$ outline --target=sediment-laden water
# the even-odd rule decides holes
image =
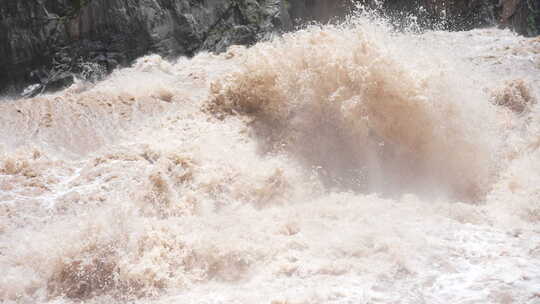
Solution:
[[[141,58],[131,67],[119,70],[97,85],[78,83],[61,92],[25,100],[5,100],[0,103],[0,300],[9,303],[476,303],[540,303],[540,108],[540,39],[519,37],[506,30],[488,29],[459,32],[396,33],[377,20],[354,18],[344,26],[312,26],[248,48],[235,46],[220,55],[202,54],[170,63],[155,55]]]

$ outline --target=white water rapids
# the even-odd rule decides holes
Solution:
[[[487,29],[459,32],[395,33],[382,23],[359,17],[342,26],[312,26],[248,48],[234,46],[222,55],[203,54],[169,63],[158,56],[141,57],[132,67],[118,70],[95,86],[78,83],[61,92],[25,100],[0,101],[0,301],[7,303],[314,303],[540,303],[540,107],[540,38],[523,38],[505,30]]]

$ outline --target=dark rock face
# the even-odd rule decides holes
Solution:
[[[316,20],[322,22],[326,22],[344,15],[351,11],[355,2],[371,2],[369,1],[339,0],[330,1],[326,0],[302,0],[292,1],[293,0],[287,2],[291,19],[298,23],[304,21]]]
[[[97,63],[104,70],[111,70],[120,65],[125,65],[139,56],[150,53],[158,53],[166,57],[182,55],[191,55],[200,50],[222,51],[231,44],[250,44],[261,38],[267,33],[290,29],[291,22],[282,0],[73,0],[35,0],[31,1],[5,0],[0,2],[0,93],[10,89],[18,92],[26,85],[39,82],[50,88],[50,83],[61,83],[66,73],[82,74],[87,62]]]
[[[508,27],[520,34],[528,36],[540,35],[540,2],[537,0],[440,0],[417,0],[422,5],[434,16],[440,16],[445,15],[449,22],[450,29],[471,29],[475,27],[487,25],[498,25],[502,27]]]
[[[536,0],[384,0],[380,1],[370,0],[299,0],[289,1],[290,13],[292,20],[302,19],[326,21],[336,16],[342,15],[352,10],[355,4],[359,3],[376,10],[382,10],[382,14],[389,17],[398,24],[409,14],[418,17],[417,21],[422,28],[430,28],[434,26],[448,30],[466,30],[481,26],[496,25],[511,28],[520,34],[530,36],[540,35],[540,1]]]
[[[525,35],[532,36],[540,35],[540,1],[536,0],[500,0],[497,6],[499,10],[499,14],[498,15],[500,24],[515,29],[520,33]]]
[[[201,50],[220,52],[232,44],[251,44],[271,33],[290,30],[296,24],[310,20],[329,21],[350,12],[356,2],[373,6],[374,0],[31,0],[0,0],[0,94],[10,93],[18,94],[29,84],[42,84],[41,90],[58,89],[70,84],[74,74],[86,79],[97,79],[119,65],[127,65],[134,59],[147,53],[157,53],[166,57],[185,55],[189,56]],[[536,0],[385,0],[382,6],[385,14],[399,20],[403,12],[419,15],[422,25],[429,25],[443,18],[449,21],[447,29],[466,29],[497,22],[514,28],[522,34],[535,35],[540,32],[540,3]]]

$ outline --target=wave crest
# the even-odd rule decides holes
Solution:
[[[382,35],[380,29],[373,29],[373,25],[357,24],[350,26],[311,27],[268,43],[260,43],[244,52],[240,70],[212,84],[212,97],[206,108],[221,118],[231,114],[239,114],[253,119],[252,126],[260,139],[265,152],[283,149],[302,159],[306,165],[321,169],[328,183],[340,186],[348,180],[347,187],[368,190],[392,189],[396,190],[426,188],[444,185],[448,189],[439,189],[466,199],[478,198],[487,191],[493,171],[492,154],[494,147],[489,122],[494,122],[494,110],[486,106],[488,97],[472,89],[457,85],[461,77],[453,74],[449,66],[439,63],[436,57],[413,47],[396,50],[385,46],[389,35]],[[481,124],[473,127],[472,120],[482,120]],[[461,153],[454,153],[457,147]]]

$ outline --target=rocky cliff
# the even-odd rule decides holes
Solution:
[[[85,69],[94,73],[96,69],[88,69],[88,62],[97,64],[104,69],[110,70],[121,64],[126,64],[138,56],[149,53],[158,53],[166,57],[192,54],[200,50],[222,51],[230,44],[249,44],[272,32],[288,29],[292,26],[283,0],[233,0],[229,1],[215,0],[42,0],[28,1],[6,0],[0,2],[0,92],[10,88],[15,91],[32,82],[46,83],[50,86],[61,86],[69,81],[71,73],[84,74]]]
[[[145,0],[35,0],[31,1],[3,0],[0,4],[0,94],[5,93],[19,94],[22,88],[33,83],[41,84],[31,94],[47,89],[59,88],[71,83],[73,73],[84,78],[96,78],[120,65],[127,65],[135,58],[148,53],[158,53],[166,57],[193,54],[201,50],[222,51],[231,44],[250,44],[272,33],[290,30],[295,24],[308,20],[327,21],[351,10],[355,2],[373,4],[372,0]],[[534,0],[383,0],[382,8],[387,15],[400,16],[404,12],[422,15],[422,22],[429,24],[441,18],[452,21],[447,23],[450,29],[465,29],[497,21],[512,27],[525,34],[535,35],[540,27],[540,5]]]
[[[455,30],[468,30],[476,27],[497,25],[503,27],[508,27],[520,34],[527,36],[535,36],[540,34],[540,1],[536,0],[377,0],[299,0],[290,2],[290,14],[293,20],[302,19],[309,19],[325,21],[348,12],[358,3],[375,10],[379,10],[381,14],[388,17],[397,23],[401,22],[403,18],[415,16],[417,21],[422,28],[431,28],[436,25],[438,29]]]

